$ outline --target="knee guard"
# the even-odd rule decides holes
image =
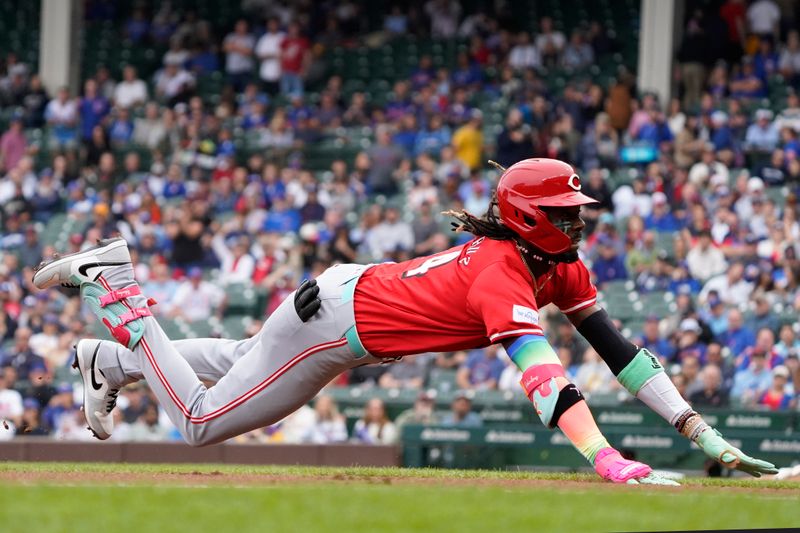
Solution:
[[[664,370],[657,357],[643,347],[638,351],[634,357],[617,376],[619,383],[629,392],[636,397],[640,389],[656,375],[664,371]]]
[[[581,393],[574,384],[570,383],[562,389],[558,389],[556,378],[561,377],[566,378],[563,367],[558,364],[544,364],[532,366],[526,370],[520,383],[529,398],[533,403],[537,413],[545,426],[551,429],[556,428],[560,418],[571,406],[584,399]]]
[[[81,286],[80,292],[83,300],[108,329],[113,337],[121,344],[132,351],[144,334],[145,326],[142,318],[153,315],[148,308],[129,308],[121,302],[127,298],[141,295],[140,289],[136,285],[122,289],[109,291],[101,285],[91,282],[84,282]],[[153,301],[148,299],[148,305],[153,305]]]

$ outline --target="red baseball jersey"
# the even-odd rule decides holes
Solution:
[[[381,358],[428,352],[452,351],[486,346],[508,338],[529,334],[544,334],[539,319],[539,308],[552,302],[565,314],[574,313],[595,303],[597,292],[583,263],[558,264],[554,275],[544,284],[547,274],[536,279],[542,291],[535,298],[533,282],[514,242],[477,238],[469,242],[437,254],[400,263],[379,264],[369,269],[362,275],[355,288],[354,306],[357,329],[361,342],[370,353]]]

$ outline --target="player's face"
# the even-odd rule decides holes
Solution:
[[[581,206],[574,206],[572,207],[543,207],[542,209],[548,217],[548,220],[555,226],[571,238],[572,242],[570,252],[577,252],[582,236],[582,232],[585,227],[585,223],[580,216]]]

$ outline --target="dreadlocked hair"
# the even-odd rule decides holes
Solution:
[[[458,232],[466,231],[479,237],[483,236],[495,240],[518,240],[519,236],[500,222],[498,214],[498,208],[496,191],[493,191],[486,213],[479,218],[463,210],[460,211],[450,210],[441,213],[454,218],[459,222],[451,222],[453,231]],[[506,169],[490,159],[489,163],[502,172]]]

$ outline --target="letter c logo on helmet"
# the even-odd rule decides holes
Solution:
[[[571,165],[559,160],[538,158],[519,161],[504,171],[497,185],[497,200],[501,222],[524,240],[545,253],[555,255],[566,252],[572,244],[570,237],[554,226],[540,207],[567,207],[578,206],[598,202],[581,192],[582,185],[579,177]]]

